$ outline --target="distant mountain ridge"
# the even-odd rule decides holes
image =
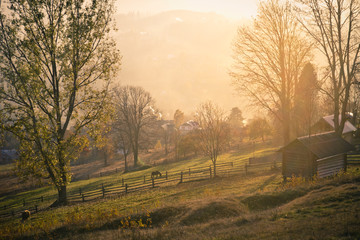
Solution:
[[[227,73],[232,63],[231,54],[231,45],[236,33],[239,23],[233,22],[215,13],[202,13],[184,10],[174,10],[150,16],[145,16],[137,13],[119,14],[115,16],[118,32],[114,35],[123,56],[122,70],[119,74],[119,79],[122,84],[140,85],[150,92],[157,101],[157,105],[170,119],[177,108],[189,113],[195,111],[198,104],[209,99],[228,109],[240,105],[239,99],[233,96],[233,90],[230,85],[231,81]]]

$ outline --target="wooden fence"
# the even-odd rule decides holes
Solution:
[[[360,163],[360,153],[353,153],[351,154],[347,154],[347,164],[350,165],[359,165]]]
[[[166,171],[162,172],[162,176],[157,178],[153,178],[149,175],[139,177],[127,178],[121,178],[118,182],[114,182],[110,184],[103,184],[95,186],[92,188],[80,189],[69,189],[68,194],[68,201],[75,203],[79,203],[112,196],[120,197],[130,193],[162,187],[174,185],[181,183],[200,180],[209,179],[214,178],[214,169],[213,165],[206,167],[192,168],[184,169],[181,171]],[[5,205],[0,205],[0,217],[3,219],[10,217],[19,217],[25,209],[35,213],[48,207],[53,202],[56,200],[56,195],[44,196],[37,198],[25,199],[21,202],[17,202],[13,204]],[[225,177],[241,174],[247,175],[251,173],[280,167],[282,163],[273,161],[275,162],[262,163],[258,164],[238,163],[230,162],[220,163],[216,165],[216,176]]]

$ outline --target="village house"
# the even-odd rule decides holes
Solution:
[[[187,133],[197,129],[199,128],[199,123],[195,122],[197,121],[190,120],[185,123],[181,125],[180,125],[179,129],[181,134],[187,134]]]
[[[312,133],[320,133],[324,132],[333,131],[335,130],[334,125],[334,115],[330,115],[322,118],[312,126]],[[344,128],[342,133],[342,137],[349,143],[353,143],[353,138],[354,134],[357,129],[356,128],[350,121],[352,117],[352,113],[347,113],[346,116],[347,116],[347,120],[345,122]],[[339,118],[339,121],[341,121],[341,118]]]

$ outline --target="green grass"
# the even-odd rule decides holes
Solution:
[[[168,171],[168,173],[183,171],[186,172],[190,168],[199,168],[208,167],[212,164],[211,160],[205,157],[200,157],[190,160],[185,160],[158,166],[139,171],[130,172],[122,174],[120,173],[107,176],[74,182],[70,183],[68,186],[68,191],[69,195],[78,194],[80,187],[83,193],[89,191],[96,189],[100,189],[102,184],[109,186],[116,185],[120,186],[122,179],[139,178],[140,180],[143,176],[150,177],[152,171],[157,170],[163,172]],[[9,205],[16,203],[22,203],[24,199],[28,200],[43,197],[52,198],[54,202],[58,193],[54,187],[49,186],[34,190],[24,192],[13,195],[0,197],[0,206]],[[268,147],[264,148],[260,145],[258,145],[254,153],[250,148],[241,154],[232,154],[230,153],[219,156],[217,163],[220,164],[226,162],[233,162],[236,164],[244,164],[249,158],[255,154],[255,156],[262,156],[274,152],[277,148]],[[43,202],[45,203],[38,202],[39,207],[43,207],[48,206],[49,202]],[[3,169],[8,169],[12,166],[7,166]]]
[[[12,172],[13,168],[14,168],[14,164],[10,163],[12,164],[8,164],[0,165],[0,175],[4,174],[5,173]]]
[[[315,179],[309,182],[299,178],[283,184],[280,172],[267,170],[254,173],[248,176],[243,175],[200,181],[195,181],[133,193],[120,197],[115,196],[96,201],[44,210],[32,215],[31,220],[22,223],[19,217],[0,222],[0,239],[54,238],[59,239],[332,239],[356,239],[360,237],[358,227],[360,222],[358,213],[360,209],[360,172],[352,167],[348,173],[344,173],[332,179]],[[74,191],[81,187],[84,191],[102,183],[113,184],[124,178],[137,177],[149,174],[155,169],[162,171],[177,171],[200,166],[207,166],[212,162],[204,157],[178,162],[140,171],[75,182],[69,185],[69,191]],[[22,201],[22,197],[49,194],[57,195],[51,186],[6,197],[3,202]],[[249,151],[242,154],[225,154],[220,157],[219,162],[233,161],[243,164],[253,152]],[[256,150],[255,154],[265,154],[274,150],[267,148]]]
[[[360,173],[355,171],[329,180],[320,180],[310,184],[304,181],[296,181],[298,185],[289,184],[283,185],[280,174],[268,171],[260,174],[247,177],[239,176],[186,183],[175,186],[160,188],[148,191],[131,194],[121,198],[108,199],[43,211],[33,215],[32,219],[22,224],[18,218],[1,225],[0,236],[26,238],[27,236],[44,238],[77,239],[125,239],[129,238],[142,239],[231,239],[236,236],[252,239],[282,239],[292,235],[294,239],[308,239],[314,234],[319,237],[313,239],[321,239],[333,236],[337,239],[347,234],[354,237],[360,236],[355,227],[359,222],[357,215],[360,205]],[[134,222],[151,220],[151,227],[141,227],[135,224],[131,227],[124,227],[123,221],[128,218]],[[340,230],[338,226],[341,220],[345,221]],[[313,226],[309,225],[313,218],[316,222]],[[150,217],[145,216],[150,211]],[[311,227],[311,231],[304,229]]]

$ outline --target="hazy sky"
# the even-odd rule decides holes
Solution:
[[[180,109],[187,114],[194,112],[200,103],[209,100],[215,102],[227,111],[234,107],[240,107],[245,117],[251,116],[251,112],[245,110],[246,100],[239,98],[231,84],[231,79],[228,72],[232,64],[231,51],[232,42],[236,34],[237,27],[255,17],[256,13],[258,0],[116,0],[117,15],[116,19],[119,30],[114,36],[122,53],[122,67],[118,79],[121,84],[126,84],[142,86],[156,99],[156,103],[166,118],[171,119],[175,110]],[[126,13],[136,13],[137,18],[132,14]]]
[[[258,0],[117,0],[116,4],[117,6],[117,11],[120,13],[135,12],[139,11],[145,13],[154,14],[165,11],[172,10],[189,10],[203,12],[215,12],[230,18],[234,19],[238,19],[249,18],[256,15],[256,11],[257,5]]]

